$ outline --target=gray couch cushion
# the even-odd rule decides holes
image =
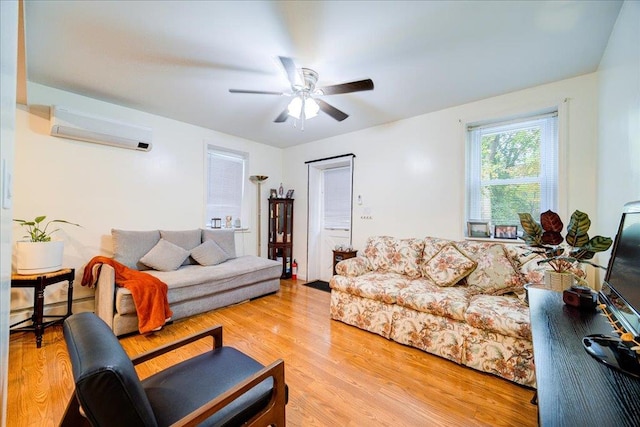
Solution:
[[[195,265],[183,266],[175,271],[167,272],[151,270],[145,272],[156,277],[168,285],[168,292],[167,297],[170,305],[179,302],[197,299],[210,295],[226,292],[230,290],[245,287],[273,279],[279,279],[282,271],[282,263],[276,261],[250,255],[245,255],[214,266],[205,266]],[[121,287],[117,287],[115,304],[117,312],[121,315],[135,313],[135,306],[129,290]]]
[[[114,250],[114,259],[127,267],[138,270],[149,270],[147,266],[138,261],[153,248],[160,241],[160,233],[158,230],[142,231],[132,231],[113,229],[111,231]]]
[[[161,239],[162,238],[190,252],[193,249],[202,243],[201,229],[194,229],[192,230],[186,230],[174,231],[160,230]],[[183,265],[195,264],[197,262],[188,256]]]
[[[180,267],[186,258],[189,256],[190,252],[164,239],[160,239],[160,241],[146,254],[140,259],[140,262],[156,270],[163,271],[173,271]]]
[[[227,254],[230,259],[236,258],[235,239],[235,234],[234,230],[230,229],[202,229],[202,243],[208,240],[212,240],[218,244]]]
[[[281,274],[282,264],[276,261],[248,255],[236,258],[214,266],[184,266],[173,272],[151,271],[146,272],[160,279],[168,285],[170,295],[175,289],[191,287],[203,287],[206,293],[213,293],[233,288],[258,282],[275,277],[279,266]]]
[[[199,265],[206,266],[216,265],[226,261],[230,258],[225,251],[217,244],[212,240],[208,240],[191,250],[191,256]]]

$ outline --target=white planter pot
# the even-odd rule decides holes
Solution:
[[[27,275],[44,273],[56,271],[62,269],[64,241],[36,242],[18,241],[16,244],[16,271],[18,274]]]
[[[554,291],[561,292],[571,287],[574,283],[574,278],[573,274],[569,273],[560,273],[553,271],[545,271],[545,285],[550,289]]]

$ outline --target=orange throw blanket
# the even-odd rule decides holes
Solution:
[[[94,266],[103,264],[107,264],[113,267],[115,271],[115,281],[117,286],[126,288],[131,292],[138,316],[138,327],[141,334],[150,332],[163,326],[172,315],[168,302],[167,293],[168,288],[166,284],[157,278],[143,272],[131,269],[111,258],[100,256],[93,257],[85,268],[81,284],[85,286],[92,286],[97,278],[93,277]]]

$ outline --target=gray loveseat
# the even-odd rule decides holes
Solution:
[[[158,278],[168,285],[168,301],[173,314],[172,320],[176,320],[279,291],[282,266],[279,262],[251,255],[236,257],[234,231],[202,229],[178,231],[153,230],[147,231],[129,231],[112,229],[114,259],[130,268],[143,271]],[[108,324],[116,335],[138,331],[138,318],[130,290],[115,285],[115,271],[110,265],[103,264],[96,282],[95,303],[95,313]],[[159,252],[160,247],[181,248],[190,254],[174,269],[166,262],[172,256],[165,250]]]

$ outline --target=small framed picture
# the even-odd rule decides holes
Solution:
[[[494,235],[495,238],[504,239],[517,239],[517,233],[518,229],[517,225],[496,225]]]
[[[278,198],[277,191],[277,189],[270,189],[270,198]]]
[[[293,197],[294,191],[293,189],[289,189],[286,194],[286,198],[288,198],[289,199]]]
[[[491,236],[490,228],[488,221],[467,221],[468,231],[468,237],[480,237],[487,238]]]

